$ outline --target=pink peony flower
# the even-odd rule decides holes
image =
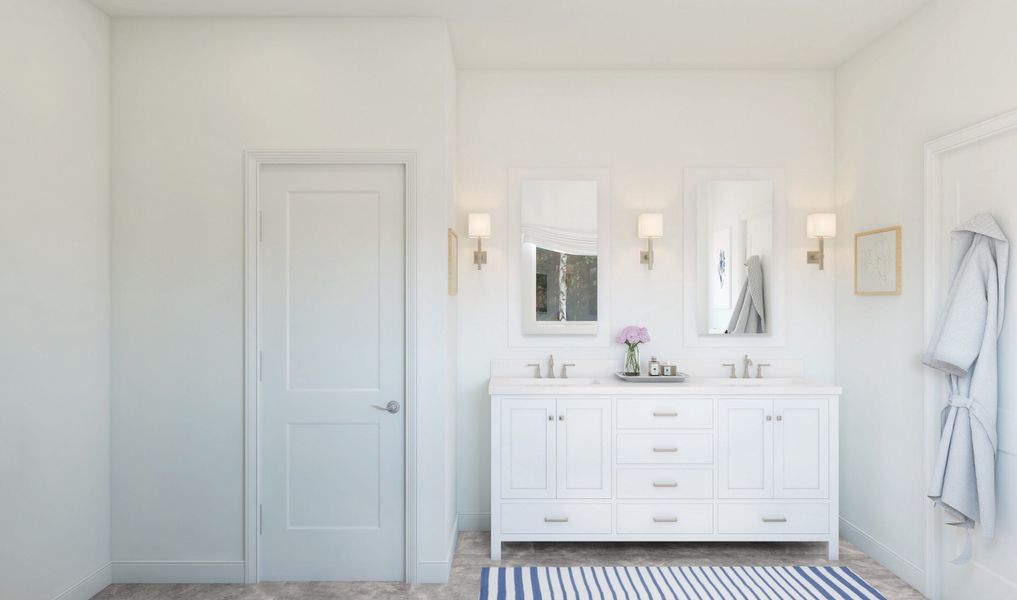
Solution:
[[[648,331],[645,327],[635,326],[626,326],[616,337],[616,342],[631,345],[635,345],[642,343],[649,342],[650,338]]]

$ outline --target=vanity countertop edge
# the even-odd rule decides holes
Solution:
[[[702,381],[706,378],[691,378],[683,383],[628,383],[613,377],[586,378],[593,380],[574,384],[565,384],[562,379],[552,383],[535,380],[524,381],[518,378],[502,377],[491,377],[487,391],[490,396],[571,396],[575,395],[642,396],[664,395],[669,396],[783,396],[796,395],[819,396],[840,396],[843,388],[836,385],[797,378],[790,384],[779,385],[751,384],[728,385]]]

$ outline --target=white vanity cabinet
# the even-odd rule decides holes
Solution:
[[[839,387],[796,384],[778,388],[705,385],[612,386],[608,380],[587,386],[515,386],[492,379],[492,460],[491,497],[492,559],[499,559],[503,541],[824,541],[831,559],[837,558],[838,533],[837,468],[837,411]]]

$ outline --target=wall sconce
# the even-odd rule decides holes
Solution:
[[[834,238],[836,235],[836,214],[830,213],[816,213],[807,216],[807,236],[811,238],[815,238],[819,240],[819,247],[818,251],[807,251],[807,264],[818,264],[820,270],[824,270],[824,240],[827,238]]]
[[[483,264],[487,264],[487,252],[482,250],[482,240],[490,237],[491,229],[491,215],[487,213],[470,213],[468,216],[468,237],[477,239],[477,248],[474,254],[474,263],[479,271]]]
[[[654,258],[653,241],[654,239],[663,237],[663,215],[660,213],[645,213],[638,216],[638,238],[647,239],[647,251],[640,251],[640,264],[646,264],[649,270],[653,270]]]

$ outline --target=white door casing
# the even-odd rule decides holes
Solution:
[[[405,258],[406,168],[398,164],[261,164],[258,172],[259,236],[258,292],[261,389],[259,423],[261,513],[260,580],[404,580],[405,496],[404,429],[405,381]],[[374,408],[398,401],[401,409],[394,414]]]
[[[925,225],[925,334],[927,343],[935,327],[950,283],[950,231],[977,213],[990,212],[1013,244],[1017,243],[1017,118],[1016,110],[930,142],[925,147],[926,186]],[[982,539],[979,527],[972,534],[973,558],[969,564],[957,566],[948,562],[958,554],[960,530],[942,525],[942,513],[928,502],[926,517],[926,594],[933,599],[988,598],[1017,597],[1017,579],[1013,575],[1013,557],[1017,555],[1017,436],[1017,406],[1014,399],[1017,388],[1017,373],[1005,365],[1012,365],[1017,357],[1017,298],[1010,292],[1006,297],[1006,314],[999,340],[999,405],[998,424],[999,446],[996,458],[997,527],[994,540]],[[925,482],[929,479],[940,434],[940,411],[946,404],[944,377],[940,373],[925,369],[925,423],[926,465]]]

